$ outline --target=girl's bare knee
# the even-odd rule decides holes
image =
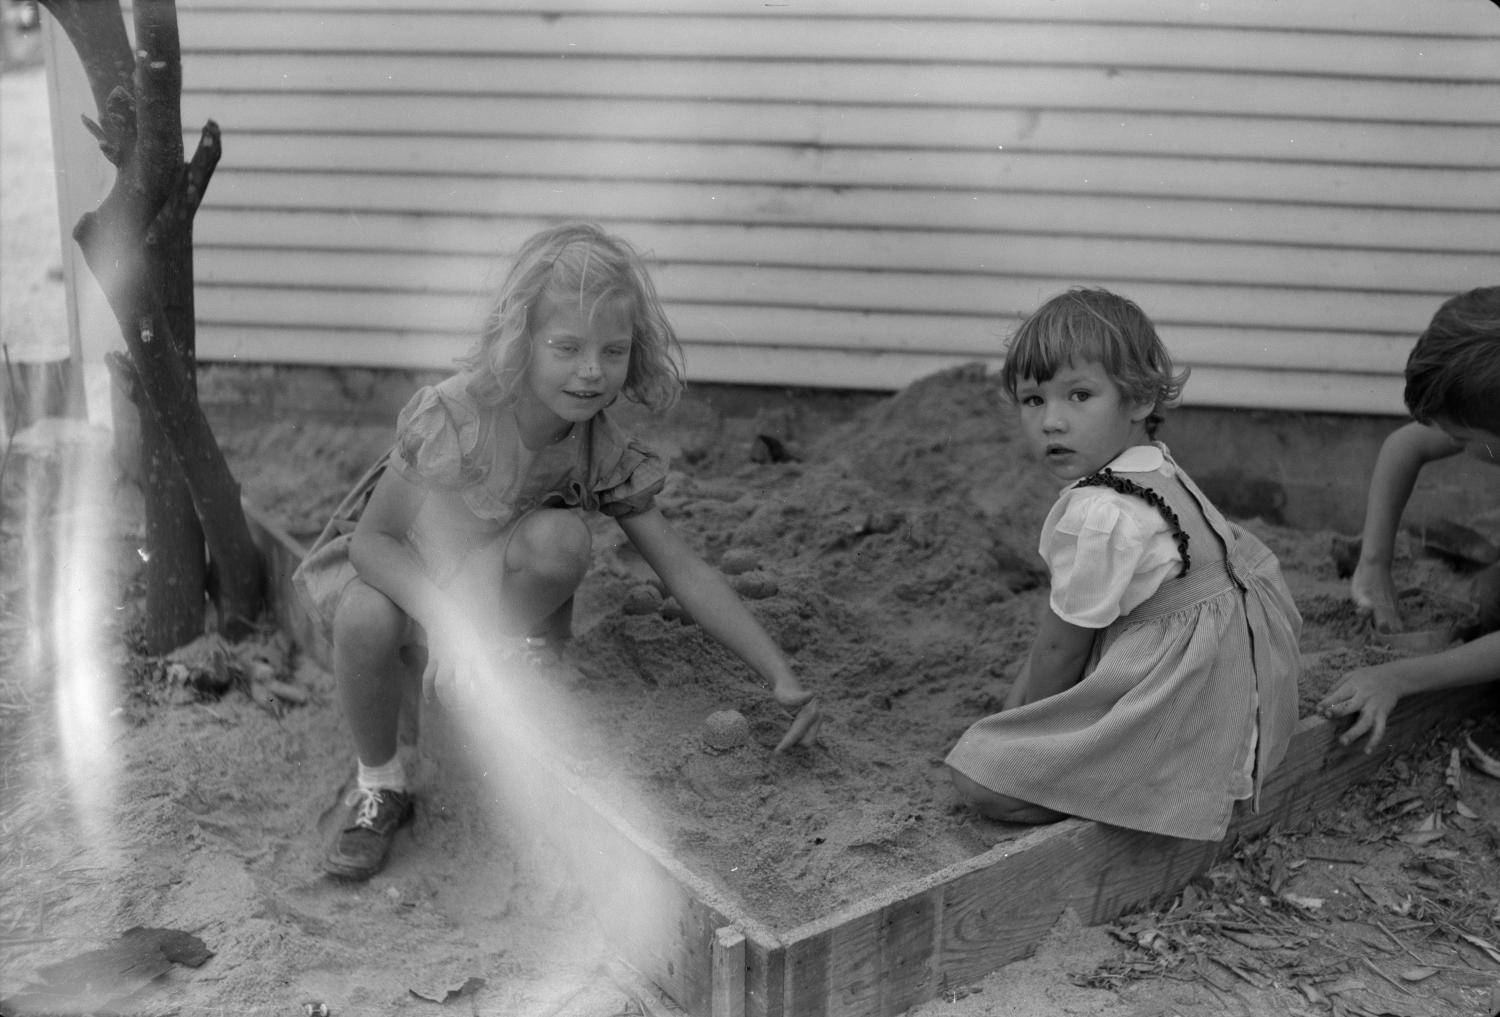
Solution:
[[[333,627],[333,642],[336,656],[370,661],[385,658],[395,659],[407,635],[408,619],[404,612],[388,597],[356,578],[346,589],[335,612]]]
[[[578,515],[570,511],[552,509],[533,511],[519,522],[508,543],[505,559],[507,572],[525,572],[548,582],[580,582],[591,564],[592,537],[588,527]]]

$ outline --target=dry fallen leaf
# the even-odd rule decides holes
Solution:
[[[1443,837],[1446,831],[1439,814],[1435,812],[1427,815],[1411,832],[1401,835],[1398,839],[1405,843],[1420,846],[1430,843]]]
[[[1136,938],[1139,945],[1143,948],[1159,953],[1164,953],[1170,950],[1171,946],[1169,940],[1156,929],[1152,928],[1141,931]]]
[[[1482,772],[1490,776],[1500,778],[1500,760],[1491,755],[1478,745],[1471,736],[1466,736],[1465,742],[1473,765]]]
[[[1290,892],[1282,892],[1281,899],[1303,910],[1313,911],[1321,909],[1325,903],[1325,898],[1310,897]]]
[[[1500,950],[1485,940],[1471,934],[1460,932],[1459,934],[1462,938],[1484,951],[1493,960],[1500,964]]]
[[[1253,950],[1261,951],[1293,946],[1296,941],[1264,934],[1251,932],[1241,932],[1234,930],[1225,929],[1220,932],[1225,937]]]
[[[452,978],[438,981],[419,987],[408,987],[408,991],[414,996],[432,1002],[443,1003],[450,999],[473,993],[486,984],[485,979],[472,976],[461,980]]]
[[[1423,803],[1421,793],[1407,788],[1402,788],[1392,792],[1376,805],[1376,809],[1381,812],[1396,811],[1397,815],[1402,815],[1420,808]],[[1500,770],[1500,762],[1497,762],[1497,770]]]
[[[1336,982],[1320,987],[1325,995],[1332,995],[1345,994],[1358,991],[1364,991],[1368,986],[1361,980],[1351,976],[1340,979]]]
[[[1398,897],[1391,889],[1381,883],[1364,881],[1355,879],[1354,883],[1374,903],[1384,909],[1403,916],[1409,912],[1411,905],[1411,899]]]

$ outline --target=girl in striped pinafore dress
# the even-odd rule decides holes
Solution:
[[[1176,402],[1186,372],[1177,375],[1148,318],[1134,303],[1102,290],[1073,290],[1048,302],[1022,325],[1010,347],[1001,380],[1019,405],[1023,434],[1051,474],[1068,484],[1044,523],[1039,549],[1051,574],[1051,593],[1033,647],[1000,713],[977,721],[946,757],[960,796],[985,815],[1008,822],[1046,822],[1072,815],[1174,837],[1214,840],[1224,837],[1236,801],[1257,797],[1266,776],[1283,756],[1296,724],[1299,617],[1272,553],[1252,535],[1224,519],[1160,443],[1151,440],[1162,407]]]

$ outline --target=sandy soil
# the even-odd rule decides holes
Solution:
[[[479,757],[454,751],[452,719],[430,710],[411,758],[422,805],[381,876],[360,886],[325,878],[316,867],[353,763],[329,675],[272,632],[234,648],[206,641],[164,660],[138,654],[130,637],[140,611],[140,493],[116,477],[97,433],[53,426],[32,432],[5,467],[0,532],[0,994],[5,1014],[293,1015],[318,1002],[337,1015],[443,1012],[578,1017],[670,1012],[672,1007],[611,963],[580,888],[539,818],[518,819]],[[688,537],[733,580],[831,708],[824,747],[777,757],[768,752],[784,722],[743,668],[712,645],[659,592],[609,526],[600,526],[596,567],[578,601],[575,681],[556,686],[534,728],[661,843],[772,926],[788,927],[1017,834],[955,809],[939,762],[957,733],[996,704],[1026,643],[1041,589],[1031,545],[1052,489],[1011,442],[990,381],[960,370],[873,403],[804,402],[789,410],[731,417],[692,399],[666,421],[639,424],[673,453],[677,468],[661,503]],[[1466,734],[1492,735],[1493,719],[1456,717],[1329,813],[1242,845],[1202,880],[1160,909],[1087,930],[1066,916],[1032,957],[912,1011],[921,1017],[1493,1013],[1500,962],[1500,783],[1452,760]],[[248,497],[305,539],[390,432],[310,420],[220,432]],[[1327,533],[1298,533],[1246,520],[1281,556],[1306,617],[1307,702],[1344,667],[1395,652],[1372,645],[1344,599]],[[1399,570],[1415,613],[1451,619],[1467,577],[1406,539]],[[714,752],[702,741],[707,715],[731,708],[749,719],[748,743]],[[73,462],[92,464],[96,484],[67,481]],[[1500,538],[1500,519],[1464,521]],[[6,176],[6,216],[22,204]]]
[[[785,930],[1021,833],[955,808],[940,759],[965,725],[994,707],[1026,645],[1043,589],[1029,549],[1052,485],[1013,445],[990,378],[960,369],[862,406],[729,417],[693,400],[666,421],[638,423],[679,462],[661,502],[686,536],[744,590],[747,601],[829,703],[824,746],[775,757],[770,751],[786,721],[745,670],[686,621],[602,520],[595,567],[578,599],[575,680],[554,686],[524,728],[552,745],[623,813],[766,925]],[[109,724],[113,789],[93,828],[80,824],[89,795],[65,782],[68,727],[55,723],[47,657],[11,656],[36,667],[7,711],[6,854],[0,889],[5,994],[38,993],[77,968],[48,969],[105,946],[131,926],[186,931],[213,954],[200,968],[178,963],[95,979],[121,1013],[287,1013],[304,1002],[326,1002],[335,1014],[416,1012],[449,995],[472,1013],[613,1015],[664,1005],[609,965],[583,896],[542,817],[510,811],[482,743],[440,710],[428,710],[411,757],[422,802],[416,823],[398,837],[388,870],[364,886],[324,878],[316,866],[353,764],[328,675],[273,634],[233,649],[204,644],[165,660],[131,652],[139,539],[129,486],[105,488],[105,586],[114,592],[103,645],[121,680]],[[1245,847],[1167,909],[1091,930],[1062,926],[1031,959],[916,1010],[920,1014],[1484,1013],[1498,971],[1497,782],[1448,761],[1467,729],[1458,717],[1428,745],[1390,766],[1335,816],[1315,816]],[[221,436],[250,497],[305,537],[389,430],[310,423],[223,430]],[[1279,553],[1307,619],[1305,703],[1345,667],[1396,652],[1372,644],[1343,597],[1328,533],[1299,533],[1246,520]],[[1413,611],[1453,619],[1466,575],[1404,538],[1400,568]],[[722,752],[704,743],[706,717],[731,708],[749,719],[747,744]],[[7,650],[26,649],[22,583],[7,584]],[[31,514],[41,533],[65,528],[81,511],[48,506]],[[6,479],[11,505],[51,474],[39,466]],[[8,553],[27,547],[8,512]]]

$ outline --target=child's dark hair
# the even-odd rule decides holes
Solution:
[[[682,392],[681,354],[676,335],[665,314],[643,259],[629,243],[591,223],[571,222],[544,229],[524,242],[490,307],[477,343],[459,362],[476,373],[470,389],[482,404],[495,404],[509,398],[521,382],[532,359],[531,333],[544,302],[573,301],[590,317],[601,308],[623,300],[631,324],[632,344],[623,394],[657,411],[669,408]]]
[[[1153,437],[1163,418],[1161,411],[1178,403],[1189,369],[1176,370],[1150,319],[1135,302],[1100,288],[1079,287],[1049,299],[1023,322],[1010,341],[1001,373],[1002,386],[1014,400],[1020,383],[1027,378],[1046,382],[1071,361],[1097,361],[1131,403],[1152,402],[1154,409],[1145,422],[1148,434]]]
[[[1415,420],[1428,425],[1443,421],[1500,434],[1500,285],[1473,289],[1444,301],[1408,357],[1405,373],[1404,401]]]

